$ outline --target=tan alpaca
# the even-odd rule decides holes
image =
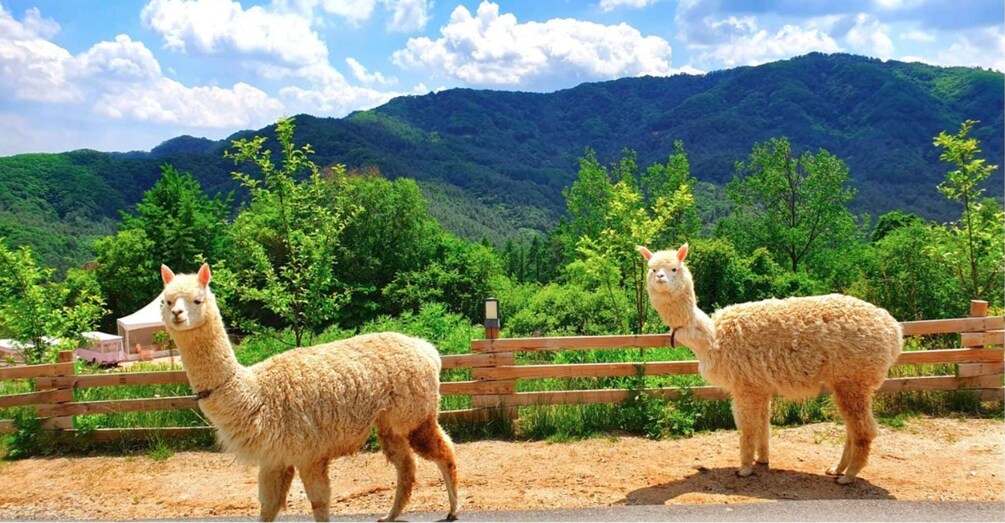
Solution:
[[[757,463],[767,464],[769,459],[770,405],[772,393],[788,398],[803,398],[817,395],[825,384],[833,393],[834,401],[846,427],[846,440],[840,461],[826,473],[838,476],[837,483],[851,483],[866,463],[877,428],[872,412],[872,397],[902,350],[902,332],[899,323],[885,310],[858,299],[838,294],[781,300],[773,299],[725,307],[710,318],[697,307],[692,277],[684,263],[689,248],[686,243],[679,249],[653,253],[644,247],[637,248],[648,263],[648,291],[651,302],[665,324],[672,328],[675,342],[689,347],[699,360],[699,372],[710,383],[726,390],[733,396],[732,410],[740,435],[740,467],[736,473],[743,478],[751,474],[756,449]]]
[[[299,472],[316,521],[328,521],[330,501],[329,463],[331,459],[357,453],[376,424],[382,451],[397,470],[397,487],[391,510],[381,521],[395,520],[408,502],[415,480],[414,452],[438,464],[446,485],[450,508],[447,520],[457,519],[456,464],[452,442],[438,424],[440,356],[435,348],[426,341],[394,333],[367,334],[328,344],[290,350],[247,368],[237,363],[210,286],[210,267],[204,264],[196,275],[174,275],[170,269],[162,265],[162,278],[165,284],[162,311],[164,323],[177,346],[200,408],[218,430],[218,437],[225,450],[235,453],[242,462],[259,465],[260,520],[273,521],[285,503],[295,469]]]

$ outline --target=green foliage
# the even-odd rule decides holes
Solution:
[[[123,215],[122,230],[142,229],[153,248],[147,253],[156,263],[165,264],[177,272],[194,272],[198,267],[195,261],[200,255],[210,260],[220,259],[226,252],[226,219],[229,213],[229,200],[207,197],[198,181],[190,173],[180,173],[169,163],[162,166],[162,175],[152,188],[144,193],[142,199],[136,206],[136,215]]]
[[[107,236],[96,241],[97,261],[96,275],[102,290],[108,301],[111,312],[117,317],[133,312],[144,306],[160,293],[161,287],[157,262],[150,254],[154,249],[153,242],[148,239],[143,229],[128,229],[120,231],[113,236]]]
[[[22,343],[25,362],[31,364],[54,361],[56,353],[61,350],[71,350],[77,347],[80,333],[91,330],[105,311],[102,300],[98,294],[91,294],[86,285],[81,285],[81,278],[77,275],[66,284],[53,281],[54,269],[40,269],[36,264],[30,249],[24,246],[16,250],[9,249],[4,239],[0,237],[0,333]]]
[[[149,449],[147,454],[151,460],[158,462],[165,461],[174,455],[174,451],[168,444],[163,437],[155,435],[149,439]]]
[[[282,119],[277,123],[276,134],[282,157],[278,165],[272,161],[272,151],[264,147],[266,137],[233,140],[233,150],[226,155],[237,163],[249,162],[262,174],[260,179],[250,174],[234,171],[233,176],[251,193],[251,203],[235,219],[231,231],[234,248],[229,266],[234,272],[236,297],[249,317],[257,321],[292,328],[296,345],[301,346],[305,334],[317,332],[335,318],[349,294],[344,283],[337,280],[332,261],[339,252],[339,237],[349,218],[357,212],[357,207],[346,199],[344,168],[337,165],[323,176],[316,164],[307,157],[313,152],[310,146],[296,147],[293,142],[294,125],[292,119]],[[296,181],[301,173],[308,175],[305,181]],[[256,309],[262,309],[267,315],[251,313]]]
[[[906,213],[899,210],[893,210],[879,217],[879,219],[872,233],[871,238],[871,242],[877,242],[881,240],[893,231],[900,228],[915,225],[920,225],[924,223],[923,219],[915,214],[911,213]]]
[[[523,298],[517,297],[513,291],[500,294],[500,305],[505,337],[523,337],[581,335],[597,335],[614,332],[619,328],[622,320],[609,306],[606,295],[601,290],[591,290],[575,284],[563,284],[552,283],[544,286],[527,286],[518,290],[530,294]]]
[[[926,225],[919,221],[893,229],[868,246],[868,253],[861,267],[863,276],[849,289],[851,293],[885,308],[898,319],[905,321],[964,316],[967,311],[967,297],[958,280],[946,277],[944,266],[932,253],[940,249],[934,247],[940,240],[939,227]]]
[[[600,286],[606,292],[612,311],[621,311],[626,301],[635,307],[630,329],[637,333],[643,332],[648,314],[646,288],[646,265],[636,251],[636,246],[653,244],[657,240],[673,242],[697,233],[700,226],[692,192],[694,179],[690,177],[686,155],[680,142],[676,142],[674,151],[666,165],[657,164],[649,167],[640,182],[634,151],[623,150],[621,159],[608,170],[599,165],[591,150],[581,161],[579,179],[565,191],[570,218],[559,232],[566,245],[574,245],[577,259],[566,267],[570,278]],[[628,326],[622,322],[619,332],[628,332]]]
[[[427,205],[417,184],[411,179],[387,180],[372,172],[349,175],[346,186],[347,198],[363,209],[349,220],[340,237],[338,254],[332,259],[334,270],[342,283],[351,289],[352,296],[340,309],[337,319],[343,326],[357,326],[379,315],[394,312],[381,293],[400,274],[429,266],[440,247],[442,233],[439,226],[429,213]]]
[[[96,277],[108,301],[112,315],[117,317],[128,314],[149,303],[160,291],[159,264],[166,264],[177,272],[192,272],[197,268],[196,259],[220,260],[226,252],[226,218],[229,213],[229,203],[222,199],[208,197],[191,174],[178,172],[173,166],[166,164],[161,168],[161,176],[150,190],[146,191],[137,205],[135,214],[123,214],[123,221],[117,234],[99,239],[93,244],[97,255]]]
[[[480,244],[467,242],[445,234],[440,239],[426,265],[398,273],[382,292],[395,311],[419,310],[424,303],[438,302],[445,304],[450,311],[460,313],[473,322],[482,320],[484,299],[492,294],[493,280],[502,273],[501,262],[491,249]]]
[[[523,230],[514,241],[514,239],[507,240],[501,254],[503,260],[506,266],[506,275],[515,282],[524,283],[530,282],[539,283],[546,283],[556,279],[563,260],[563,249],[560,236],[556,234],[542,235],[534,231]]]
[[[855,231],[855,222],[847,208],[856,191],[849,186],[849,170],[842,161],[823,149],[815,155],[807,151],[799,156],[795,155],[787,138],[773,138],[767,142],[755,144],[747,163],[737,162],[735,178],[727,185],[727,193],[737,207],[735,213],[726,226],[727,232],[737,246],[750,250],[758,246],[765,246],[780,264],[797,273],[802,262],[826,248],[841,248],[849,243]]]
[[[972,299],[985,299],[998,304],[1002,303],[1002,280],[1005,275],[1005,241],[1000,227],[1005,220],[1001,205],[992,199],[982,199],[984,189],[979,185],[998,169],[998,165],[987,165],[985,159],[980,157],[980,141],[968,136],[976,121],[968,120],[963,122],[959,132],[953,136],[941,131],[933,143],[943,149],[939,158],[954,165],[957,169],[947,172],[945,180],[937,189],[949,199],[960,202],[963,206],[963,215],[959,221],[948,224],[941,235],[943,241],[936,255],[940,257],[952,276],[962,284]]]
[[[43,449],[39,440],[41,421],[38,417],[34,408],[23,408],[15,411],[12,420],[16,430],[11,436],[6,444],[7,455],[14,460],[39,455]]]

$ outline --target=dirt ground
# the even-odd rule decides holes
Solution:
[[[1005,424],[998,420],[913,419],[899,429],[882,428],[874,446],[871,462],[854,485],[840,486],[822,473],[840,453],[844,428],[831,422],[773,430],[771,470],[757,469],[757,476],[742,479],[734,476],[738,437],[734,431],[721,431],[682,440],[654,441],[636,437],[607,438],[568,443],[482,441],[458,445],[462,509],[523,509],[588,507],[627,504],[710,504],[755,502],[785,499],[836,499],[965,500],[1003,501]],[[183,452],[158,462],[145,455],[106,457],[64,457],[0,463],[0,519],[94,519],[107,520],[257,515],[256,469],[235,464],[231,456],[212,452]],[[331,470],[333,514],[382,514],[389,508],[394,487],[394,471],[380,453],[366,453],[334,462]],[[446,496],[436,467],[420,459],[417,485],[409,509],[446,511]],[[309,515],[310,507],[298,478],[291,489],[288,512]]]

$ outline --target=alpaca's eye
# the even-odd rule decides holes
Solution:
[[[677,272],[677,270],[679,269],[675,268],[670,269],[673,271],[671,272]]]
[[[201,305],[203,302],[203,300],[199,299],[197,299],[193,302],[197,305]]]
[[[166,302],[168,306],[172,306],[172,301],[169,300],[167,301]]]

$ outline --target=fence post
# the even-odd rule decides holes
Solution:
[[[961,363],[956,365],[956,377],[972,377],[1001,375],[1005,369],[1005,362],[995,362],[993,363]],[[988,316],[988,302],[983,300],[970,300],[970,317],[978,318]],[[966,348],[973,348],[980,349],[984,348],[984,332],[979,332],[976,337],[981,341],[972,341],[967,333],[961,333],[961,345]],[[980,391],[980,399],[1003,400],[1003,393],[1001,388],[989,389]]]
[[[74,388],[72,380],[59,380],[54,380],[56,390],[53,397],[52,405],[58,405],[72,402],[74,398],[73,393]],[[72,377],[76,371],[73,364],[74,358],[74,351],[60,351],[57,356],[57,363],[69,365],[60,365],[58,369],[55,373],[55,377]],[[45,430],[52,430],[67,431],[73,429],[73,416],[57,416],[42,420],[41,428]]]
[[[515,380],[494,380],[487,374],[486,370],[503,365],[515,365],[515,352],[494,353],[488,366],[472,368],[472,378],[476,381],[495,381],[506,395],[515,393]],[[491,395],[472,395],[472,406],[476,408],[492,408],[491,418],[503,420],[511,424],[518,416],[518,407],[500,407],[505,396],[498,394]],[[499,337],[500,322],[498,312],[498,300],[489,297],[485,302],[485,339],[492,340]]]

